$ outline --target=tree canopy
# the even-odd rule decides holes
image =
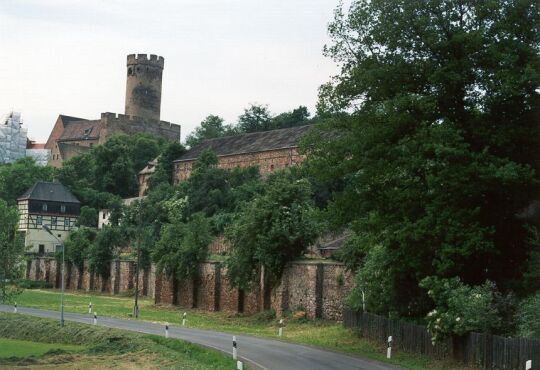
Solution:
[[[396,312],[406,316],[421,316],[435,304],[418,283],[427,276],[460,277],[465,284],[482,284],[487,278],[503,289],[528,290],[520,283],[530,246],[524,225],[538,223],[537,215],[523,215],[534,200],[538,189],[538,127],[540,74],[537,67],[540,36],[538,3],[534,1],[459,1],[359,0],[353,2],[349,10],[339,7],[328,30],[333,42],[325,48],[325,54],[339,63],[342,72],[320,88],[318,115],[335,114],[333,118],[320,125],[305,145],[310,173],[321,182],[341,182],[340,188],[332,193],[326,217],[337,228],[350,227],[355,233],[341,257],[349,263],[374,272],[385,271],[386,289],[372,289],[372,306],[380,313]],[[361,281],[376,283],[374,275],[362,277]]]
[[[9,204],[0,198],[0,292],[0,302],[5,303],[11,302],[18,292],[17,285],[18,280],[22,278],[23,274],[24,244],[22,239],[17,231],[18,227],[18,213],[16,207],[7,205]]]
[[[4,164],[0,165],[0,198],[12,205],[16,203],[16,199],[31,187],[38,181],[52,181],[54,169],[47,166],[38,166],[31,157],[23,157],[11,164]]]

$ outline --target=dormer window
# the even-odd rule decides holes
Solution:
[[[84,131],[84,135],[87,136],[92,132],[92,128],[90,127],[91,128],[86,128]]]
[[[47,210],[48,208],[46,203],[43,203],[42,206],[42,210],[43,212],[47,212]]]

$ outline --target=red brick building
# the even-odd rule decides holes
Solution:
[[[268,174],[276,170],[296,165],[304,161],[304,156],[298,153],[299,142],[312,126],[302,126],[238,135],[206,140],[192,148],[174,162],[174,181],[177,183],[185,180],[191,175],[193,164],[202,152],[209,149],[218,156],[218,168],[230,169],[236,167],[258,166],[262,175]]]

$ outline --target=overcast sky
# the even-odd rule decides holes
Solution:
[[[326,29],[338,0],[212,0],[0,0],[0,116],[12,110],[21,112],[30,137],[39,141],[45,141],[58,115],[63,114],[90,119],[99,118],[101,112],[124,113],[126,70],[126,55],[132,53],[151,53],[165,57],[161,113],[161,119],[182,125],[183,138],[209,114],[221,115],[229,123],[233,123],[249,103],[268,104],[273,114],[291,110],[300,105],[306,105],[313,114],[318,86],[338,71],[334,61],[322,56],[322,47],[328,40]]]

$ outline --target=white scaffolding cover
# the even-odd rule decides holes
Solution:
[[[10,112],[0,123],[0,163],[11,163],[18,159],[26,155],[27,135],[27,129],[22,127],[21,114],[16,112]]]

